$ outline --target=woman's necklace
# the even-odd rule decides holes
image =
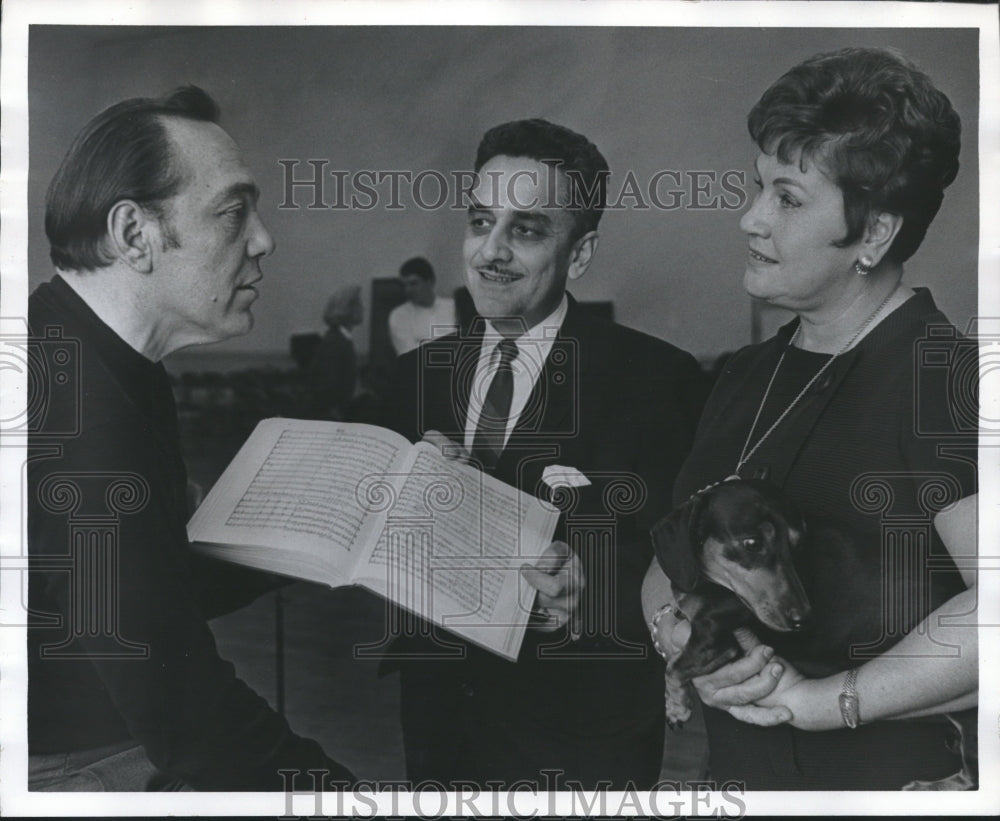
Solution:
[[[883,300],[857,331],[834,355],[830,357],[785,408],[751,449],[750,443],[777,375],[785,358],[788,348],[792,347],[801,329],[801,321],[783,351],[769,380],[750,429],[735,470],[735,475],[739,475],[740,471],[767,438],[787,416],[795,405],[830,367],[837,358],[851,348],[872,323],[898,289],[898,284]]]

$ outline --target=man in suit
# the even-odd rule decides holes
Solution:
[[[427,343],[399,360],[394,406],[397,429],[409,437],[451,442],[450,448],[505,482],[545,498],[562,509],[556,541],[537,565],[521,573],[538,590],[532,624],[516,664],[465,645],[457,659],[444,645],[404,636],[393,645],[401,671],[401,713],[409,776],[412,781],[471,782],[494,787],[526,781],[544,790],[575,782],[587,788],[650,787],[660,772],[664,725],[662,664],[653,650],[640,608],[639,589],[652,552],[647,527],[669,510],[672,482],[692,439],[704,391],[703,375],[692,357],[672,345],[590,315],[565,292],[568,281],[584,276],[595,255],[608,171],[603,155],[585,137],[541,119],[506,123],[487,131],[478,148],[463,249],[466,282],[479,314],[469,331]]]

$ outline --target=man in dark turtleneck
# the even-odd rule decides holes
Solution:
[[[30,605],[34,620],[29,629],[29,789],[86,791],[171,789],[274,790],[286,787],[279,770],[326,770],[329,782],[354,780],[350,772],[329,758],[315,741],[296,736],[283,718],[236,676],[233,665],[219,657],[207,619],[245,603],[268,586],[250,572],[219,566],[193,555],[186,534],[186,479],[171,388],[160,359],[178,349],[249,332],[261,261],[275,246],[256,209],[258,190],[236,144],[217,123],[218,107],[202,89],[187,86],[161,99],[129,99],[98,114],[78,135],[50,186],[46,206],[46,230],[57,275],[30,296],[29,315],[35,357],[54,366],[28,404],[43,409],[30,439],[29,496]],[[79,402],[60,402],[66,374]]]

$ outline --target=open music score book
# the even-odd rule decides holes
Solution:
[[[445,458],[434,444],[410,442],[393,431],[371,425],[276,418],[261,421],[187,524],[192,547],[215,558],[332,586],[359,584],[428,620],[510,660],[517,658],[536,591],[520,577],[519,567],[526,562],[533,564],[550,543],[559,514],[555,508],[470,466]]]

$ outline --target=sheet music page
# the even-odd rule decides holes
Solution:
[[[280,419],[262,421],[188,524],[189,538],[194,542],[260,547],[271,553],[266,566],[281,572],[309,567],[323,573],[322,580],[332,584],[350,582],[364,548],[371,541],[378,517],[360,491],[375,477],[390,475],[393,467],[410,446],[404,438],[382,428],[365,425]]]
[[[534,561],[549,544],[559,513],[542,502],[469,466],[442,457],[436,447],[422,443],[414,447],[415,460],[386,519],[385,527],[365,568],[358,568],[358,578],[403,606],[466,637],[502,652],[521,640],[533,597],[525,596],[519,570],[522,563]]]

